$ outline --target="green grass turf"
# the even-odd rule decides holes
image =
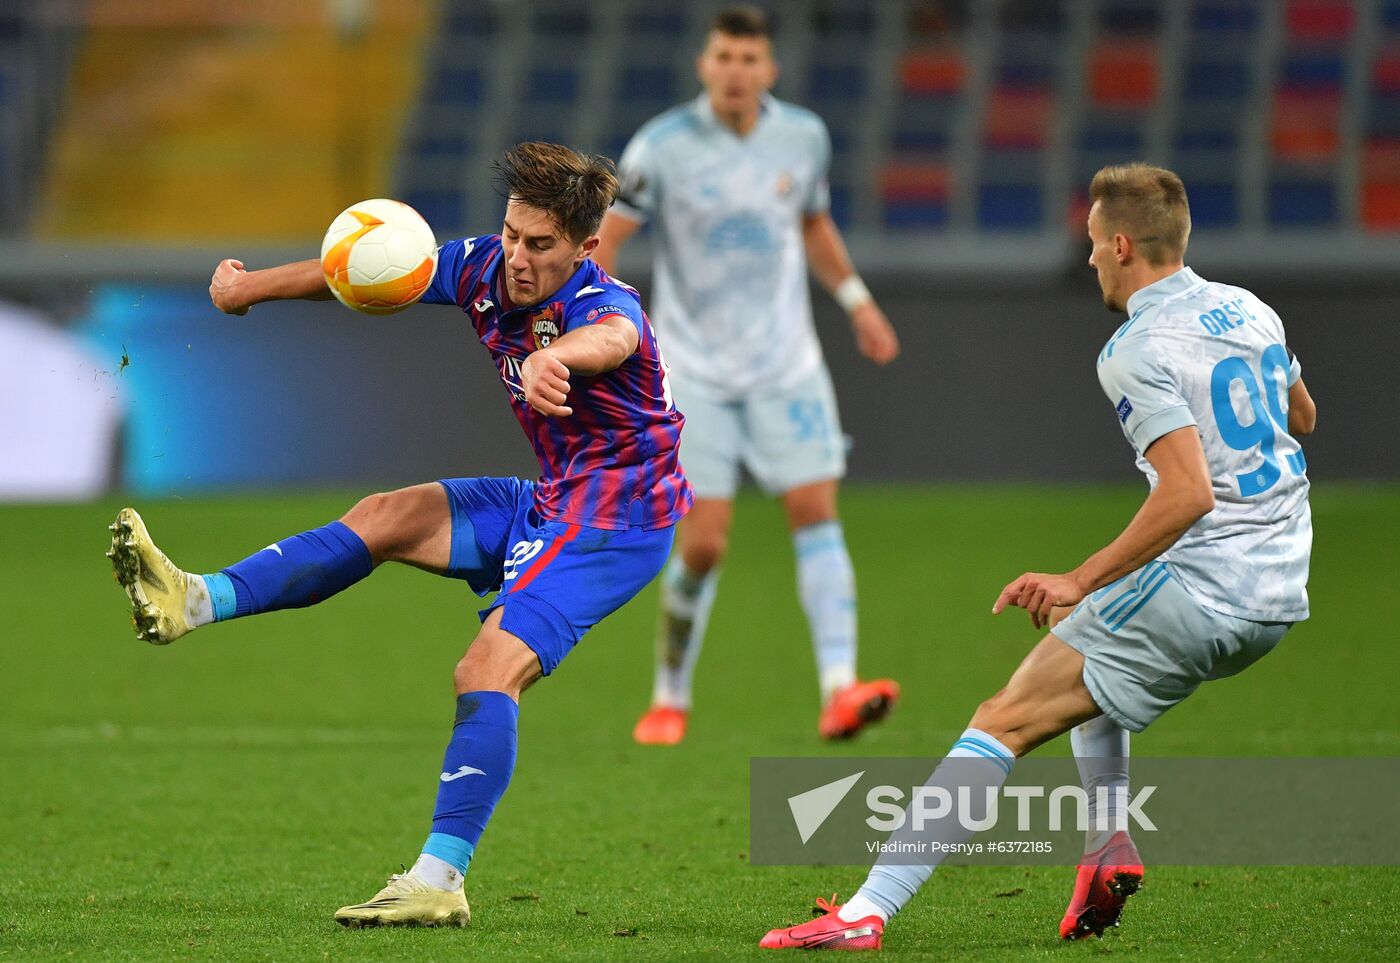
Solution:
[[[599,627],[557,673],[525,696],[518,770],[467,878],[476,921],[468,931],[343,931],[329,918],[336,906],[365,898],[419,851],[453,710],[449,672],[474,630],[476,600],[459,584],[392,566],[326,605],[211,628],[164,650],[136,642],[102,554],[116,504],[0,509],[0,579],[9,597],[0,640],[0,957],[118,959],[773,959],[754,945],[767,927],[802,920],[813,897],[856,888],[860,868],[759,868],[747,864],[748,757],[828,753],[939,756],[1038,636],[1019,613],[992,619],[988,610],[1000,586],[1025,569],[1063,569],[1110,537],[1139,503],[1138,488],[850,488],[843,509],[861,588],[862,672],[901,680],[906,698],[891,720],[851,746],[818,744],[814,671],[794,585],[790,549],[776,505],[744,497],[697,685],[698,712],[685,745],[669,750],[634,747],[628,733],[649,695],[654,589]],[[1148,885],[1107,940],[1060,946],[1054,936],[1073,872],[1069,868],[948,867],[888,930],[886,955],[902,959],[1067,959],[1110,954],[1140,959],[1400,958],[1395,868],[1149,867]],[[1329,487],[1315,495],[1314,617],[1245,675],[1208,686],[1134,742],[1138,755],[1393,755],[1400,751],[1391,583],[1400,566],[1400,491]],[[340,513],[350,499],[327,494],[142,504],[149,525],[177,562],[206,571]]]

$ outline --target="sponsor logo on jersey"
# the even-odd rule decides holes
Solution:
[[[1121,422],[1125,423],[1132,412],[1133,408],[1126,396],[1123,396],[1115,407]]]
[[[776,192],[779,197],[784,198],[788,196],[794,188],[795,184],[794,180],[789,173],[783,172],[778,178],[776,186]]]
[[[521,379],[521,361],[502,353],[499,357],[498,365],[500,376],[514,400],[524,402],[524,391]]]
[[[562,314],[563,304],[559,302],[554,302],[538,310],[530,315],[530,329],[536,350],[545,348],[560,336],[560,322]]]
[[[605,317],[611,315],[626,315],[626,312],[621,308],[615,305],[606,305],[590,310],[586,316],[586,321],[591,322],[601,317]]]

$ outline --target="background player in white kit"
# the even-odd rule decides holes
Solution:
[[[1002,689],[979,707],[961,738],[928,782],[952,790],[975,781],[968,798],[1004,784],[1016,758],[1068,730],[1090,804],[1090,826],[1097,825],[1097,788],[1110,788],[1108,826],[1121,825],[1128,780],[1128,731],[1140,731],[1206,681],[1235,674],[1272,650],[1292,623],[1308,618],[1307,580],[1312,534],[1304,456],[1295,436],[1311,433],[1316,412],[1275,312],[1245,289],[1204,280],[1182,263],[1191,223],[1184,185],[1171,171],[1135,164],[1102,169],[1091,182],[1090,255],[1108,309],[1130,315],[1098,355],[1098,377],[1152,488],[1141,509],[1115,541],[1066,574],[1025,573],[1004,588],[992,610],[1023,606],[1036,626],[1052,626]],[[885,924],[928,879],[936,865],[892,865],[881,860],[852,900],[803,925],[770,931],[762,946],[879,949]],[[1095,934],[1118,922],[1125,901],[1143,882],[1142,861],[1126,832],[1089,832],[1071,901],[1059,927],[1063,939]],[[939,821],[930,843],[958,843],[973,835],[952,818]]]
[[[633,732],[639,742],[670,745],[683,738],[691,702],[691,682],[725,553],[741,463],[769,493],[781,495],[793,535],[801,599],[811,630],[824,706],[818,728],[825,738],[846,738],[890,710],[899,690],[891,680],[857,680],[855,581],[837,511],[837,487],[845,471],[845,446],[830,380],[813,326],[806,265],[847,310],[860,352],[885,365],[899,354],[898,338],[851,265],[829,208],[826,176],[831,142],[817,115],[768,96],[777,74],[768,19],[756,8],[737,5],[716,15],[696,67],[705,90],[696,100],[669,110],[640,128],[620,158],[620,197],[602,224],[595,259],[611,272],[618,248],[646,221],[654,226],[656,259],[652,312],[670,370],[676,405],[688,418],[681,458],[697,495],[695,506],[679,530],[679,550],[664,573],[653,705]]]

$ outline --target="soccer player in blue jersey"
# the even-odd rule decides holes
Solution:
[[[589,258],[617,183],[609,162],[556,145],[526,142],[509,151],[496,167],[508,198],[502,234],[448,242],[441,248],[436,277],[423,301],[460,306],[496,364],[512,410],[538,455],[542,475],[536,483],[512,478],[457,478],[367,496],[336,522],[277,542],[214,574],[196,575],[176,567],[154,544],[138,514],[123,508],[113,527],[112,556],[118,579],[129,595],[139,638],[164,645],[207,623],[322,602],[392,560],[465,581],[477,594],[500,593],[480,614],[482,625],[453,672],[457,715],[437,785],[433,825],[417,862],[366,903],[343,907],[334,916],[342,925],[465,925],[470,918],[462,877],[514,767],[520,692],[554,669],[591,627],[629,600],[659,573],[671,549],[673,528],[693,501],[676,456],[683,418],[673,405],[655,338],[634,290],[610,278]],[[234,315],[266,300],[331,298],[317,259],[254,272],[229,259],[218,266],[209,291],[216,307]]]
[[[858,679],[856,585],[837,506],[839,480],[846,472],[846,447],[831,381],[814,327],[808,287],[808,268],[848,311],[857,348],[880,365],[894,360],[900,348],[894,330],[851,265],[830,209],[827,173],[831,149],[827,128],[816,114],[769,96],[777,76],[769,21],[762,12],[748,5],[726,8],[714,17],[697,65],[704,93],[646,123],[633,138],[619,163],[622,188],[601,229],[598,263],[610,268],[618,248],[645,222],[656,238],[656,282],[651,304],[688,427],[682,459],[697,495],[695,509],[679,529],[679,550],[664,574],[652,704],[633,732],[642,744],[673,744],[683,739],[692,703],[691,684],[724,560],[741,464],[767,492],[780,496],[792,534],[799,594],[812,637],[821,699],[820,734],[829,739],[847,738],[888,711],[899,693],[894,681]]]
[[[1309,617],[1307,583],[1312,538],[1306,465],[1297,436],[1311,434],[1317,413],[1276,313],[1248,290],[1203,279],[1183,263],[1191,223],[1185,188],[1175,173],[1141,163],[1103,168],[1093,179],[1088,227],[1094,267],[1106,307],[1129,316],[1098,355],[1098,378],[1151,489],[1140,510],[1117,538],[1067,574],[1024,573],[1001,590],[992,612],[1022,606],[1036,628],[1050,628],[998,692],[983,703],[927,786],[966,799],[983,799],[1003,786],[1017,758],[1067,731],[1089,802],[1089,827],[1070,903],[1058,929],[1063,939],[1100,934],[1119,921],[1126,898],[1139,889],[1145,870],[1126,831],[1129,732],[1139,732],[1206,682],[1238,673],[1274,649],[1292,624]],[[885,925],[929,879],[937,864],[902,865],[882,857],[853,898],[805,924],[770,931],[760,943],[767,948],[879,949]],[[950,816],[919,841],[944,854],[973,835]]]

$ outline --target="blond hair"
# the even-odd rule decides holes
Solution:
[[[1098,202],[1104,223],[1112,233],[1121,233],[1131,239],[1152,267],[1180,261],[1184,258],[1191,222],[1185,187],[1180,177],[1171,171],[1143,163],[1106,166],[1097,172],[1090,185],[1090,200]]]

